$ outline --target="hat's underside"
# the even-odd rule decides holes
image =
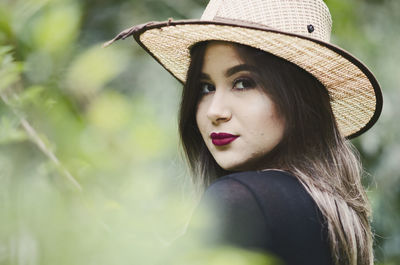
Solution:
[[[382,98],[378,83],[369,70],[358,60],[348,53],[333,45],[309,38],[268,29],[260,29],[202,21],[184,22],[172,24],[168,22],[146,28],[134,33],[135,39],[165,68],[179,80],[184,83],[186,79],[186,75],[190,62],[190,48],[195,44],[203,41],[216,40],[234,42],[246,45],[266,51],[293,63],[306,70],[319,80],[328,89],[331,99],[331,105],[340,131],[343,136],[350,138],[357,136],[367,130],[375,123],[381,112]]]

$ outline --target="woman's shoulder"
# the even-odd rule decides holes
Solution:
[[[223,237],[242,246],[257,246],[279,256],[288,264],[329,264],[330,255],[327,240],[327,232],[324,220],[314,201],[297,178],[288,172],[277,170],[267,170],[265,171],[256,171],[235,173],[220,178],[210,185],[205,194],[206,199],[211,197],[218,216],[217,220],[225,227]],[[317,251],[310,256],[310,249]]]
[[[280,200],[284,197],[289,197],[293,198],[294,195],[308,195],[304,187],[295,176],[286,171],[273,169],[274,170],[252,171],[238,172],[227,175],[220,178],[215,181],[208,187],[206,192],[216,192],[221,195],[226,191],[230,193],[234,191],[250,192],[253,196],[258,197],[261,195],[279,195]]]
[[[271,226],[279,225],[279,220],[288,218],[295,215],[297,220],[301,219],[315,222],[321,224],[321,216],[317,207],[314,201],[301,182],[294,176],[287,172],[279,170],[266,170],[264,171],[256,171],[240,172],[224,176],[218,179],[211,184],[206,191],[205,196],[211,198],[219,204],[223,203],[225,207],[230,204],[234,209],[238,206],[253,205],[259,209]]]

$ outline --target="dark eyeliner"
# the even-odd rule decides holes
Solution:
[[[199,88],[201,96],[202,95],[206,95],[212,92],[214,91],[211,91],[205,92],[203,88],[204,86],[213,87],[213,85],[207,82],[200,82]]]
[[[241,77],[239,78],[235,80],[234,79],[233,85],[234,89],[237,84],[237,83],[242,82],[248,82],[250,86],[242,88],[238,88],[238,90],[245,90],[255,88],[257,84],[256,81],[253,80],[253,78],[247,77]]]

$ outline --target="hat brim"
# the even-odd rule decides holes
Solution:
[[[260,49],[275,55],[299,66],[317,78],[327,89],[331,98],[331,105],[341,134],[349,139],[358,136],[366,131],[374,125],[381,113],[383,100],[380,87],[376,79],[369,69],[359,60],[344,50],[334,45],[313,38],[272,29],[258,24],[248,23],[223,19],[216,21],[190,20],[151,22],[133,27],[119,34],[114,40],[127,37],[132,35],[135,39],[150,55],[183,84],[185,83],[186,75],[190,62],[190,50],[193,45],[200,42],[213,40],[234,42]]]

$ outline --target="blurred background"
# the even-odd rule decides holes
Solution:
[[[107,48],[102,48],[102,44],[127,27],[153,20],[199,18],[207,0],[0,0],[0,264],[168,264],[182,249],[172,250],[167,246],[181,234],[195,204],[191,183],[180,154],[177,129],[177,113],[181,88],[180,84],[145,53],[131,38],[118,42]],[[366,172],[363,180],[373,207],[376,265],[400,265],[400,123],[397,116],[400,112],[400,15],[400,0],[326,0],[333,16],[333,32],[332,41],[358,57],[375,73],[384,93],[383,113],[375,126],[362,136],[352,141],[360,151]],[[220,259],[228,249],[222,249],[218,253],[200,252],[170,264],[195,264],[192,257],[207,256],[206,264],[263,264],[255,253],[238,257],[231,253],[231,260]],[[194,246],[192,241],[184,246]]]

